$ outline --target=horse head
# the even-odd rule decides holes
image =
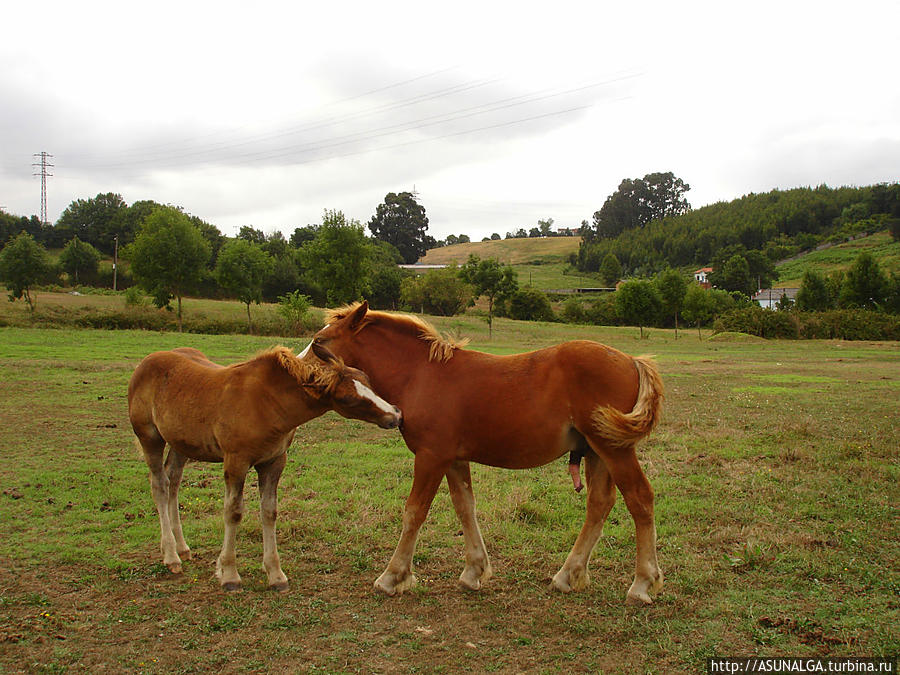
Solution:
[[[323,344],[313,341],[311,347],[313,354],[327,366],[336,370],[337,376],[334,382],[321,394],[323,402],[327,403],[339,414],[345,417],[374,423],[383,428],[390,429],[399,427],[402,421],[402,415],[400,409],[386,401],[376,394],[367,375],[361,370],[348,366]]]

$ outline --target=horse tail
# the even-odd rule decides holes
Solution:
[[[651,357],[647,356],[632,357],[639,376],[639,388],[636,402],[631,412],[625,413],[610,406],[600,406],[594,412],[592,418],[596,429],[601,436],[612,445],[621,447],[631,445],[650,433],[660,420],[661,402],[664,395],[664,388],[658,369]]]

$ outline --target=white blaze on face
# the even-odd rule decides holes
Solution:
[[[310,341],[310,342],[307,346],[302,352],[298,354],[298,358],[302,359],[306,357],[306,356],[309,352],[311,348],[313,341]]]
[[[393,406],[381,398],[373,391],[368,387],[357,380],[353,380],[357,391],[360,396],[369,400],[376,404],[379,409],[386,413],[395,413],[394,406]]]

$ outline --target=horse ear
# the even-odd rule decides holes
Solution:
[[[368,302],[364,300],[349,316],[349,326],[352,331],[358,326],[365,316],[368,310]]]
[[[314,340],[312,343],[312,351],[318,358],[324,362],[329,363],[336,361],[336,356],[326,347],[320,343]]]

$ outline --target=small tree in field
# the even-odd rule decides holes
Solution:
[[[636,324],[640,326],[641,340],[644,336],[643,329],[644,325],[652,323],[659,314],[661,307],[661,300],[654,284],[646,280],[635,280],[624,283],[616,293],[616,312],[625,322],[632,325]]]
[[[79,272],[85,278],[95,277],[97,273],[101,256],[100,252],[89,243],[82,241],[76,236],[69,241],[64,248],[59,260],[60,264],[76,286],[79,282]]]
[[[210,247],[200,231],[183,212],[173,207],[158,207],[146,217],[134,242],[128,248],[126,254],[131,260],[132,274],[139,285],[153,295],[155,304],[159,307],[167,306],[172,297],[177,298],[177,316],[178,330],[182,331],[182,297],[199,283],[210,255]]]
[[[702,340],[701,325],[708,322],[713,318],[715,310],[712,294],[708,291],[696,284],[692,284],[688,288],[684,298],[682,313],[686,321],[695,323],[698,330],[698,339]]]
[[[259,304],[262,299],[262,288],[273,266],[273,262],[269,255],[259,245],[243,239],[234,239],[225,244],[220,251],[216,266],[216,277],[219,284],[247,306],[248,330],[252,333],[252,323],[250,308],[252,302]]]
[[[35,301],[30,289],[36,285],[48,270],[49,264],[44,248],[34,240],[31,234],[22,232],[5,246],[0,254],[0,281],[4,282],[9,292],[9,298],[11,302],[23,297],[28,305],[31,312],[34,313]]]
[[[655,280],[656,286],[665,309],[670,315],[674,314],[675,330],[675,337],[677,340],[678,334],[678,317],[683,305],[684,300],[688,285],[686,279],[679,273],[675,270],[668,268],[659,275]]]
[[[484,295],[488,299],[489,307],[488,317],[489,333],[489,338],[492,337],[492,323],[495,300],[509,297],[518,290],[518,284],[516,278],[516,272],[508,265],[502,268],[497,258],[482,259],[471,253],[468,260],[460,269],[460,276],[464,281],[472,286],[476,297]]]

